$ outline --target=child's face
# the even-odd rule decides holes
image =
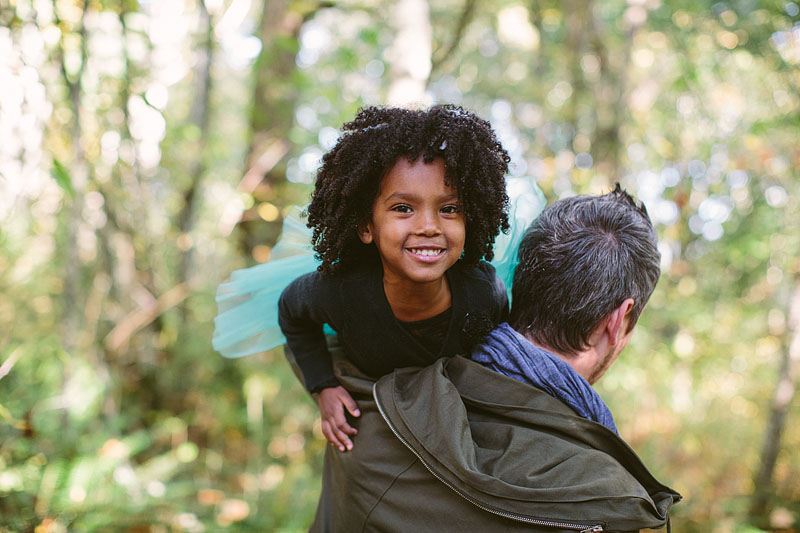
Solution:
[[[445,166],[443,159],[437,159],[426,165],[420,156],[413,164],[404,158],[400,159],[381,180],[379,191],[373,203],[371,220],[358,232],[363,243],[376,243],[381,258],[385,283],[420,284],[441,280],[444,274],[461,256],[465,241],[465,217],[460,208],[457,190],[444,184]]]

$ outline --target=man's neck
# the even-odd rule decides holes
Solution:
[[[527,332],[520,332],[525,338],[535,346],[554,355],[568,364],[574,370],[591,384],[595,383],[599,377],[596,373],[597,370],[595,362],[599,359],[606,359],[599,354],[596,346],[590,346],[583,350],[577,353],[565,352],[555,349],[535,339]],[[606,369],[605,364],[602,369]]]
[[[558,351],[547,345],[538,341],[531,336],[529,332],[521,331],[517,331],[524,337],[533,345],[554,355],[555,355],[566,362],[568,362],[568,358],[564,355]]]

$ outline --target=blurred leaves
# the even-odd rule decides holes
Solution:
[[[59,186],[63,189],[66,194],[70,198],[74,196],[74,190],[72,184],[72,180],[68,171],[55,157],[52,161],[53,166],[52,175]]]
[[[215,288],[233,270],[267,259],[288,206],[306,203],[320,158],[336,139],[338,127],[364,105],[383,104],[392,75],[392,3],[205,2],[213,28],[207,127],[192,120],[192,104],[198,92],[198,46],[206,37],[198,4],[166,2],[0,2],[0,323],[0,531],[241,531],[306,530],[316,507],[324,446],[314,405],[277,351],[241,360],[227,361],[211,350]],[[434,51],[458,43],[428,81],[426,99],[462,104],[491,121],[512,157],[512,174],[534,176],[549,198],[606,191],[617,179],[646,203],[660,235],[664,273],[629,347],[598,387],[614,412],[622,432],[656,474],[688,498],[674,509],[676,530],[687,532],[797,531],[800,523],[800,433],[798,401],[791,402],[770,487],[754,486],[781,359],[786,353],[793,326],[786,306],[800,273],[800,156],[796,135],[800,113],[800,9],[796,2],[501,2],[475,4],[464,18],[465,2],[448,1],[429,4]],[[763,516],[748,517],[750,496],[766,490],[769,505]],[[180,224],[191,200],[191,223]]]

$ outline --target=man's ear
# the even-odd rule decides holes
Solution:
[[[628,320],[626,320],[628,314],[634,306],[634,299],[628,298],[619,306],[612,311],[607,317],[606,330],[609,336],[609,344],[613,346],[617,344],[620,340],[627,332],[627,328]]]
[[[370,226],[368,222],[358,223],[357,229],[357,233],[361,241],[365,244],[369,244],[373,242],[373,238]]]

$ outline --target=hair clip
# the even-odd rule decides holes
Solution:
[[[388,123],[383,122],[385,123],[380,123],[376,125],[373,125],[367,126],[358,130],[359,131],[363,133],[368,132],[368,131],[378,129],[383,127],[388,126]]]

